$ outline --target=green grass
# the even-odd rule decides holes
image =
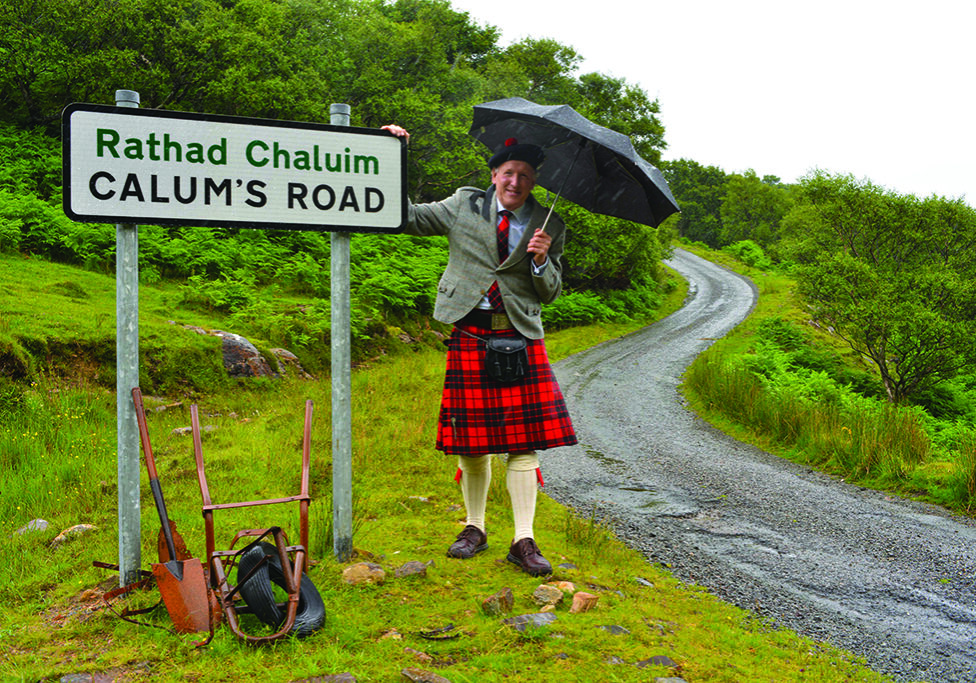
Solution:
[[[465,521],[452,460],[432,447],[443,368],[443,352],[427,347],[374,361],[353,374],[354,545],[358,558],[377,562],[388,571],[385,584],[361,587],[346,586],[331,550],[330,387],[328,381],[239,382],[196,397],[206,431],[203,446],[211,492],[215,501],[256,499],[297,492],[304,400],[314,400],[311,529],[312,578],[326,603],[326,626],[307,640],[284,639],[269,647],[251,648],[222,627],[208,647],[194,648],[195,637],[172,634],[162,608],[145,619],[161,628],[133,625],[100,608],[99,592],[118,583],[115,573],[92,567],[92,560],[116,561],[114,395],[94,384],[73,386],[52,376],[0,394],[0,457],[7,458],[0,469],[0,549],[7,561],[0,563],[0,680],[55,680],[75,672],[125,674],[125,680],[287,681],[350,672],[360,681],[398,681],[405,667],[434,671],[452,681],[645,681],[676,674],[688,681],[884,681],[847,654],[781,630],[676,579],[622,544],[588,512],[573,513],[542,494],[536,522],[536,537],[560,578],[600,597],[596,609],[576,616],[560,605],[555,624],[523,635],[480,611],[481,600],[507,586],[515,593],[514,615],[538,611],[530,596],[539,583],[504,561],[511,522],[503,468],[496,465],[489,497],[490,549],[469,561],[450,560],[444,551]],[[148,402],[171,407],[149,413],[149,428],[169,512],[194,554],[203,553],[204,533],[190,439],[173,431],[189,424],[188,400],[176,394]],[[217,512],[219,546],[240,528],[280,523],[296,538],[295,513],[283,507]],[[553,360],[629,330],[592,328],[559,332],[547,340]],[[143,566],[155,561],[157,519],[144,474],[141,506]],[[48,544],[59,531],[78,523],[93,523],[98,530],[53,549]],[[426,577],[393,579],[394,568],[414,559],[429,564]],[[15,536],[13,531],[39,516],[51,522],[49,531]],[[119,607],[148,606],[158,598],[154,590],[121,601]],[[450,624],[457,638],[430,641],[419,634]],[[660,654],[672,658],[680,668],[635,665]],[[680,305],[684,292],[676,290],[661,315]],[[628,635],[610,635],[601,626],[625,627]],[[261,627],[248,619],[244,628],[256,633]],[[111,305],[93,300],[92,311]],[[96,299],[115,295],[103,287]]]

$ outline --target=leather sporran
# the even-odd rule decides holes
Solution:
[[[523,337],[488,337],[485,341],[486,346],[485,367],[488,376],[499,382],[512,382],[524,378],[528,371],[527,339]]]

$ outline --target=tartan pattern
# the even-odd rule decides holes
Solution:
[[[501,217],[498,225],[497,232],[497,246],[500,263],[505,261],[509,257],[509,252],[510,212],[506,210],[503,210],[498,213]]]
[[[543,340],[528,340],[529,370],[524,380],[511,383],[500,383],[488,378],[484,370],[485,342],[465,334],[462,329],[480,337],[503,336],[511,332],[497,332],[463,324],[455,327],[448,344],[447,366],[438,425],[436,448],[450,454],[475,455],[536,450],[576,444],[577,440],[563,396],[551,368]]]
[[[487,293],[488,300],[492,307],[492,312],[499,313],[505,313],[505,307],[498,286],[497,281],[493,281]]]

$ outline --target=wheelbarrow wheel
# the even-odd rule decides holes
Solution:
[[[277,629],[284,622],[286,615],[285,609],[279,607],[273,592],[272,583],[285,590],[286,584],[276,546],[263,542],[251,546],[241,554],[238,564],[238,579],[245,577],[265,557],[269,558],[244,584],[240,585],[240,593],[253,614],[264,623]],[[322,598],[308,575],[303,572],[299,589],[299,603],[291,633],[301,637],[309,635],[320,628],[325,622],[325,608]]]

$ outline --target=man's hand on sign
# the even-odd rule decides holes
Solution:
[[[409,141],[410,135],[408,131],[400,126],[390,124],[392,125],[385,125],[381,127],[381,130],[385,130],[398,137],[402,137]]]

